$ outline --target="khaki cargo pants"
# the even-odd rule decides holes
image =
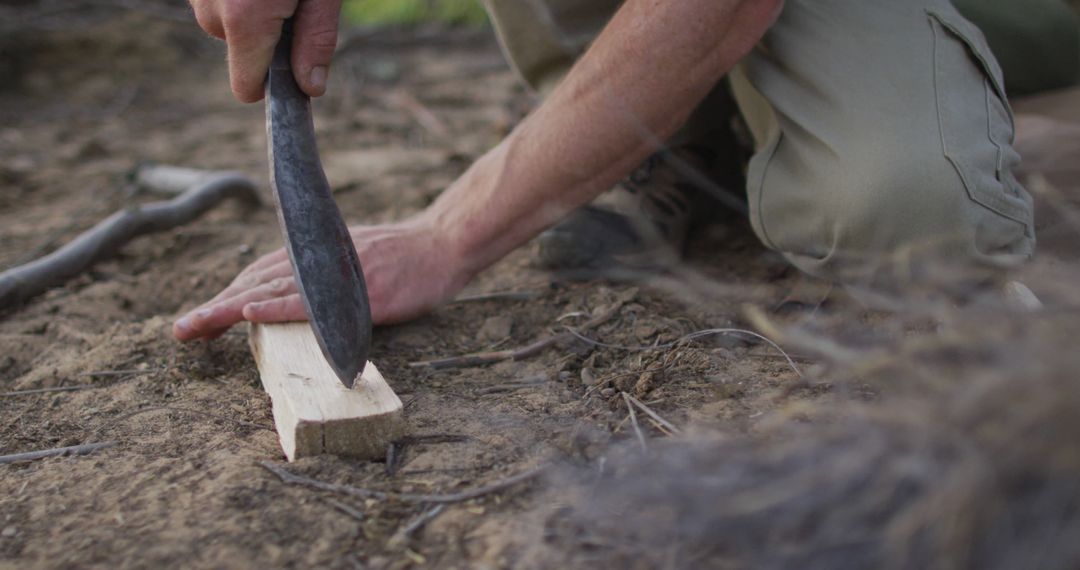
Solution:
[[[947,0],[787,0],[783,14],[757,47],[729,76],[730,88],[757,147],[746,174],[750,223],[761,240],[806,273],[852,285],[887,286],[918,277],[928,267],[1013,266],[1032,256],[1035,244],[1032,199],[1012,174],[1020,158],[1013,148],[1014,126],[1002,70],[983,33]],[[523,80],[542,94],[552,89],[616,10],[618,0],[486,0],[504,51]],[[1066,67],[1080,59],[1080,42],[1075,16],[1060,0],[1012,0],[1013,13],[1000,19],[985,6],[1010,2],[971,0],[985,19],[1008,23],[1018,14],[1041,15],[1062,8],[1066,32]],[[1028,57],[1059,57],[1044,46]]]

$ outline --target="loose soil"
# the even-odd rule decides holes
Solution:
[[[322,455],[285,465],[242,326],[211,342],[180,344],[170,337],[171,320],[218,292],[247,264],[282,245],[273,210],[223,204],[194,223],[137,240],[73,281],[0,316],[0,455],[111,440],[118,445],[84,457],[67,457],[0,466],[0,568],[188,567],[209,568],[499,568],[544,566],[544,548],[575,548],[556,557],[589,568],[593,543],[567,540],[558,514],[590,494],[584,486],[559,493],[582,473],[603,473],[611,451],[640,445],[622,392],[638,398],[669,423],[691,433],[727,436],[754,432],[781,403],[828,399],[827,385],[802,383],[789,362],[767,343],[737,334],[684,340],[692,331],[745,327],[746,302],[783,319],[805,319],[807,310],[777,316],[800,278],[736,219],[706,229],[693,239],[681,280],[567,280],[536,267],[534,246],[525,246],[479,276],[463,295],[508,292],[529,294],[451,303],[412,323],[376,329],[372,357],[406,406],[410,437],[395,447],[394,461],[360,461]],[[161,198],[133,188],[127,176],[141,162],[244,171],[259,181],[269,204],[263,107],[236,103],[228,91],[223,49],[186,19],[143,10],[6,37],[0,43],[5,80],[0,89],[0,269],[47,253],[118,209]],[[487,31],[424,29],[349,32],[333,71],[329,94],[316,102],[316,128],[329,179],[349,223],[377,223],[400,219],[422,210],[475,159],[500,140],[537,101],[519,86]],[[454,493],[492,484],[543,464],[557,465],[552,474],[446,507],[424,525],[416,524],[432,505],[353,497],[285,484],[256,462],[271,461],[307,478],[394,493]],[[523,346],[610,310],[614,317],[586,334],[610,347],[568,341],[527,359],[438,371],[408,366],[411,362]],[[639,412],[635,418],[648,445],[657,447],[668,429]],[[84,390],[15,395],[9,392],[74,386]],[[1051,261],[1048,275],[1068,275],[1068,265]],[[795,366],[812,372],[817,365],[794,353]],[[875,317],[861,314],[854,321],[872,328]],[[1067,231],[1059,243],[1075,252]]]
[[[216,293],[245,265],[282,245],[273,211],[226,204],[187,226],[136,240],[88,273],[0,317],[0,392],[67,386],[94,386],[87,390],[0,398],[0,454],[106,441],[119,445],[88,456],[0,466],[0,568],[55,567],[509,567],[521,563],[540,529],[530,526],[544,480],[448,507],[425,527],[404,537],[400,533],[426,506],[338,497],[285,485],[255,461],[283,459],[242,326],[213,342],[180,344],[169,336],[171,319]],[[747,429],[772,401],[762,397],[796,377],[783,359],[764,345],[726,336],[681,344],[669,350],[625,351],[569,342],[523,361],[444,371],[410,368],[408,362],[523,345],[615,307],[616,317],[588,334],[611,345],[662,346],[696,330],[737,325],[738,303],[695,306],[664,290],[599,280],[566,282],[534,266],[532,247],[525,247],[481,275],[465,294],[508,291],[533,293],[529,300],[497,299],[450,304],[415,322],[376,330],[372,357],[406,404],[411,438],[398,465],[325,457],[304,459],[288,468],[318,479],[395,492],[453,492],[491,483],[548,461],[594,463],[609,444],[634,438],[620,389],[635,395],[672,423],[739,432]],[[12,47],[15,80],[0,90],[0,267],[9,267],[51,250],[117,209],[161,198],[133,190],[126,176],[140,162],[245,171],[266,186],[267,168],[262,106],[237,104],[228,91],[222,47],[189,24],[130,13],[88,26],[59,29]],[[315,102],[318,135],[329,178],[349,223],[376,223],[403,218],[422,209],[474,159],[497,142],[532,105],[486,31],[423,30],[357,35],[336,62],[329,95]],[[691,263],[716,281],[776,301],[791,273],[739,224],[715,229],[690,252]],[[409,97],[431,112],[446,132],[418,121]],[[663,433],[639,415],[644,434],[658,438]],[[337,507],[343,503],[364,514],[361,521]]]

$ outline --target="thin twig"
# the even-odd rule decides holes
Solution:
[[[802,373],[791,357],[775,342],[766,336],[749,330],[730,328],[707,329],[693,332],[683,336],[673,341],[663,344],[643,346],[627,346],[610,344],[591,339],[580,332],[569,327],[565,327],[570,335],[594,346],[619,350],[632,351],[663,350],[673,348],[682,342],[714,335],[733,334],[731,335],[749,336],[765,342],[780,353],[785,359],[792,370],[801,377]]]
[[[106,387],[102,385],[92,385],[63,386],[35,389],[23,390],[0,393],[0,397],[15,397],[28,395],[75,391],[86,390]]]
[[[521,348],[493,352],[479,353],[427,361],[412,362],[408,365],[413,368],[428,368],[437,370],[452,368],[468,367],[489,364],[510,360],[518,361],[531,357],[554,345],[571,340],[576,335],[571,332],[562,332],[545,337]],[[623,303],[617,303],[582,325],[581,330],[587,330],[602,325],[616,315]]]
[[[68,223],[63,226],[52,231],[36,245],[22,254],[11,263],[9,267],[15,267],[31,261],[45,253],[54,246],[59,239],[72,230],[78,225],[85,216],[85,213],[73,217]]]
[[[120,210],[58,249],[36,260],[0,272],[0,308],[9,307],[33,297],[78,275],[100,260],[114,254],[129,241],[141,235],[167,230],[192,221],[227,198],[236,198],[254,206],[260,203],[255,184],[250,178],[237,174],[224,174],[187,190],[172,200],[152,203]]]
[[[445,505],[436,505],[419,516],[403,529],[404,536],[408,536],[414,533],[436,517],[445,509]]]
[[[466,435],[458,434],[427,434],[425,435],[418,435],[406,436],[399,441],[405,444],[432,444],[461,443],[473,439]]]
[[[329,504],[338,510],[346,514],[359,521],[364,521],[365,517],[364,513],[350,506],[335,499],[327,499],[328,504]]]
[[[636,413],[627,393],[622,392],[622,395],[626,404],[629,414],[630,421],[637,439],[643,453],[648,451],[647,443],[638,422]]]
[[[141,163],[128,176],[132,183],[140,190],[156,194],[170,196],[177,196],[197,185],[203,184],[218,177],[228,174],[228,172],[207,170],[181,166],[166,165],[150,163]]]
[[[786,344],[792,345],[797,349],[816,354],[834,362],[852,362],[861,358],[859,353],[821,336],[811,335],[802,330],[792,327],[782,329],[769,319],[761,309],[752,305],[748,305],[743,308],[744,317],[754,326],[765,333],[779,339]]]
[[[385,472],[388,477],[394,477],[403,462],[406,443],[390,442],[387,446],[385,462]]]
[[[388,540],[387,544],[393,548],[401,545],[413,534],[445,510],[446,505],[441,504],[430,508],[417,516],[405,526],[401,528]]]
[[[115,370],[111,370],[91,371],[79,373],[77,377],[92,377],[115,376],[131,376],[148,374],[165,371],[165,368],[152,368],[150,369],[137,369]]]
[[[511,392],[535,386],[536,384],[511,383],[507,384],[503,384],[490,386],[478,389],[475,393],[477,395],[490,395]]]
[[[458,473],[490,470],[493,466],[489,464],[469,467],[436,468],[422,469],[412,469],[398,472],[402,477],[407,476]]]
[[[294,474],[269,461],[258,461],[257,464],[275,474],[285,483],[305,486],[321,490],[365,498],[384,500],[394,500],[413,503],[437,503],[444,504],[461,502],[480,497],[503,490],[536,477],[548,468],[546,464],[517,474],[497,482],[471,490],[450,494],[430,495],[402,493],[390,493],[346,485],[328,483]]]
[[[625,392],[623,392],[624,397],[628,399],[629,402],[635,405],[654,420],[671,432],[675,434],[681,433],[681,430],[658,414],[648,406],[633,396]]]
[[[106,427],[110,427],[139,415],[152,412],[161,411],[179,412],[199,415],[213,419],[231,422],[242,426],[272,431],[274,430],[273,426],[255,423],[194,409],[168,406],[155,406],[126,414],[111,421]],[[102,431],[104,427],[98,429],[98,432]]]
[[[89,454],[95,451],[117,445],[115,441],[106,442],[65,447],[38,451],[22,453],[0,456],[0,464],[5,464],[26,461],[32,461],[51,457],[84,455]]]
[[[545,384],[548,380],[546,376],[541,375],[536,377],[526,379],[519,381],[495,385],[481,388],[476,391],[476,395],[485,395],[509,392]]]
[[[671,431],[662,424],[657,421],[651,417],[647,417],[648,422],[655,428],[659,431],[666,436],[672,436],[677,435]]]
[[[448,303],[450,305],[473,302],[479,302],[495,300],[509,300],[520,301],[531,300],[539,296],[539,293],[531,291],[507,291],[503,292],[498,292],[461,296]]]

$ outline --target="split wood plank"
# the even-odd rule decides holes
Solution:
[[[343,385],[325,360],[315,337],[308,323],[284,323],[280,324],[252,324],[249,330],[249,343],[258,368],[263,386],[271,398],[274,421],[282,447],[289,461],[323,453],[370,459],[384,456],[388,445],[404,435],[405,427],[402,402],[389,386],[374,364],[369,362],[351,390]]]

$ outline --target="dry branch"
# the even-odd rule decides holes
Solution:
[[[239,174],[221,174],[184,192],[172,200],[128,208],[115,213],[58,250],[37,260],[0,272],[0,309],[12,306],[35,296],[76,276],[101,259],[112,255],[133,238],[150,233],[164,231],[192,221],[224,200],[234,198],[253,205],[260,203],[255,184],[251,179]]]
[[[628,346],[618,345],[601,342],[586,336],[579,331],[566,327],[569,334],[577,339],[593,346],[619,350],[632,351],[665,350],[673,348],[683,342],[690,341],[714,335],[735,335],[753,338],[764,342],[774,349],[784,358],[791,369],[802,378],[803,374],[789,354],[773,340],[767,336],[749,330],[729,328],[706,329],[689,333],[669,343],[638,346]]]
[[[446,507],[443,503],[429,509],[415,517],[410,523],[401,528],[388,540],[387,544],[393,548],[401,545],[412,535],[444,511]]]
[[[363,512],[339,501],[332,499],[328,499],[327,502],[332,506],[338,510],[359,521],[363,522],[365,519]]]
[[[230,174],[226,171],[216,171],[180,166],[145,163],[137,166],[129,175],[130,179],[138,189],[150,193],[169,196],[180,195],[192,187],[209,182],[219,177]]]
[[[105,442],[66,447],[22,453],[0,456],[0,464],[5,464],[26,461],[30,461],[53,457],[72,455],[85,455],[104,448],[115,446],[117,442]]]
[[[444,369],[476,366],[496,363],[507,360],[522,360],[538,354],[551,346],[572,340],[576,335],[571,331],[567,331],[545,337],[523,347],[500,351],[477,353],[428,361],[410,362],[409,366],[413,368],[428,368],[436,370]],[[616,303],[582,325],[581,330],[588,330],[604,324],[616,315],[623,303]]]
[[[503,490],[536,477],[545,471],[548,466],[544,465],[522,472],[497,482],[470,490],[452,494],[432,495],[384,492],[347,485],[329,483],[294,474],[270,461],[259,461],[258,464],[276,475],[286,484],[295,484],[326,491],[358,497],[385,500],[395,500],[412,503],[433,503],[444,504],[461,502],[480,497]]]
[[[623,392],[622,395],[626,404],[629,414],[628,416],[634,430],[635,435],[640,446],[642,452],[648,452],[648,447],[645,438],[638,422],[636,413],[627,393]]]
[[[105,387],[104,385],[92,385],[61,386],[45,388],[22,390],[12,391],[0,393],[0,398],[5,397],[14,397],[30,395],[86,390]]]
[[[751,305],[745,305],[742,312],[745,318],[756,328],[769,337],[776,338],[777,342],[792,346],[807,353],[820,356],[837,363],[850,363],[860,360],[865,356],[834,341],[821,335],[812,335],[795,327],[782,328],[775,323],[758,307]]]
[[[633,404],[639,408],[657,423],[665,428],[673,434],[677,434],[681,433],[681,430],[661,416],[644,403],[630,394],[623,392],[623,396],[627,400],[629,404]]]
[[[502,292],[497,292],[481,294],[461,296],[448,303],[450,305],[472,302],[479,302],[495,300],[525,301],[534,299],[539,296],[539,293],[534,291],[506,291]]]
[[[180,407],[166,406],[153,406],[122,415],[112,420],[103,426],[98,428],[94,433],[99,434],[104,430],[114,426],[122,422],[143,414],[161,411],[185,413],[201,416],[216,420],[230,422],[240,426],[271,431],[275,430],[272,426],[241,420],[201,410]]]

